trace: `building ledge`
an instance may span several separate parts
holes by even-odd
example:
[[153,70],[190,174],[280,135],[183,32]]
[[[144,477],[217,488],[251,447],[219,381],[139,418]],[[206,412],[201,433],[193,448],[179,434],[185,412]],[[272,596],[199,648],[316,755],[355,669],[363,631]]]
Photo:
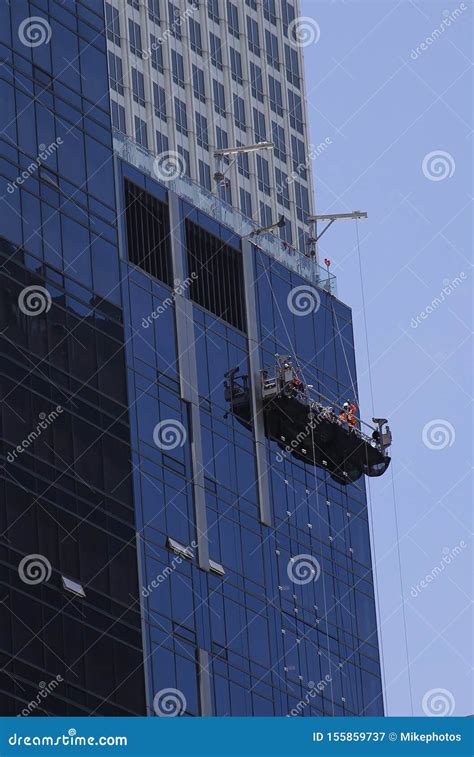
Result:
[[[113,144],[115,152],[121,159],[150,176],[173,192],[241,237],[247,237],[258,228],[257,224],[239,211],[186,176],[178,176],[165,181],[160,181],[154,168],[156,155],[117,130],[113,128]],[[263,233],[250,238],[253,244],[271,257],[315,286],[337,296],[336,277],[323,268],[313,259],[306,256],[272,233]]]

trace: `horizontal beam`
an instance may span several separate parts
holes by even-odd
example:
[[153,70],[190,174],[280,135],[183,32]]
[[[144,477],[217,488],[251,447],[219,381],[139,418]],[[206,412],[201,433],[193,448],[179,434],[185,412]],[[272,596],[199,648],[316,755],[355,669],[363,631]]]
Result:
[[256,144],[248,146],[244,146],[229,148],[224,148],[214,151],[214,157],[224,157],[232,155],[251,152],[258,151],[264,149],[274,149],[274,142],[261,142]]
[[327,220],[328,221],[344,220],[365,218],[365,220],[368,216],[367,212],[355,211],[350,213],[330,214],[326,214],[311,216],[307,217],[307,221],[311,223],[314,222]]

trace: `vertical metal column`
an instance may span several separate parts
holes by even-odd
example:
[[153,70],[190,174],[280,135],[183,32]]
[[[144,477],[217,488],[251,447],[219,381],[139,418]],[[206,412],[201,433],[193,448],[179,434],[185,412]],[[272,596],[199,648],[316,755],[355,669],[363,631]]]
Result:
[[201,712],[201,716],[212,716],[211,681],[210,682],[209,659],[209,653],[205,650],[198,648],[199,689]]
[[[200,419],[194,325],[192,305],[185,292],[181,294],[175,293],[175,314],[181,398],[189,404],[189,420],[193,478],[193,488],[197,534],[198,554],[200,568],[209,569],[209,550],[207,532],[207,518],[205,496],[201,428]],[[186,278],[186,272],[184,228],[184,221],[180,216],[179,197],[169,190],[168,194],[170,225],[170,242],[174,276],[182,283]]]
[[252,412],[254,427],[260,512],[260,519],[265,525],[272,526],[272,519],[266,448],[266,442],[261,394],[261,373],[260,344],[257,321],[257,312],[255,284],[255,270],[254,249],[252,243],[247,239],[242,239],[244,285],[246,304],[246,311],[251,387]]

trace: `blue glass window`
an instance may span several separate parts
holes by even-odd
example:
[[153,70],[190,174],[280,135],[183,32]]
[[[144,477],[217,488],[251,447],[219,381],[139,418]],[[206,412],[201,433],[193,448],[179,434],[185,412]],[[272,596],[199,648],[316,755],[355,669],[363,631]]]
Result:
[[260,56],[260,40],[258,22],[247,15],[247,26],[248,44],[249,50],[255,54],[255,55]]
[[239,84],[243,84],[242,63],[241,54],[230,46],[229,50],[230,54],[231,73],[233,80]]
[[252,203],[251,194],[245,190],[241,186],[240,191],[240,208],[243,214],[252,219]]
[[257,153],[256,157],[257,167],[258,183],[259,189],[269,195],[270,195],[270,183],[269,164],[267,160]]
[[225,116],[226,114],[225,93],[224,86],[219,82],[213,78],[214,105],[215,111],[219,114]]
[[274,156],[282,161],[286,163],[287,156],[286,154],[285,129],[278,124],[272,120],[272,137],[274,145]]
[[210,58],[213,65],[222,71],[222,58],[221,43],[219,38],[211,32],[210,32],[209,36],[210,40]]
[[150,37],[150,48],[152,67],[162,73],[164,72],[163,59],[163,51],[161,43],[155,36],[151,34]]
[[136,69],[132,67],[131,71],[132,77],[132,87],[133,97],[134,101],[143,106],[145,106],[145,99],[144,78],[143,74]]
[[238,7],[233,3],[227,0],[227,7],[228,27],[229,33],[238,39],[240,36]]
[[178,53],[172,48],[171,53],[172,69],[173,77],[173,81],[181,87],[184,88],[185,86],[184,69],[184,63],[183,56]]
[[187,136],[188,132],[187,116],[186,105],[183,101],[176,97],[174,99],[175,109],[176,129],[184,135]]
[[286,74],[287,80],[296,87],[300,89],[300,74],[299,69],[298,54],[297,50],[286,44],[285,45],[285,52]]
[[169,22],[170,25],[169,30],[170,32],[176,39],[181,40],[182,36],[181,31],[181,16],[179,7],[178,7],[171,2],[168,2]]
[[207,190],[211,191],[211,182],[210,167],[206,163],[199,159],[198,164],[199,176],[199,180],[200,184],[206,188]]
[[201,27],[199,23],[193,19],[189,17],[189,23],[190,45],[192,50],[198,54],[202,56],[202,48]]
[[207,118],[196,111],[195,115],[196,125],[196,136],[197,144],[207,150],[209,149],[208,132],[208,125]]
[[246,122],[245,105],[245,101],[239,96],[234,94],[234,117],[235,125],[239,128],[244,131],[246,130]]
[[109,86],[122,96],[124,92],[123,83],[123,75],[122,62],[121,58],[109,51],[108,54],[109,78]]
[[154,109],[155,115],[161,119],[161,120],[166,121],[167,117],[166,100],[166,94],[164,88],[159,86],[156,82],[153,82],[153,89]]
[[252,95],[261,102],[264,102],[264,98],[262,72],[261,68],[254,63],[250,62],[250,79]]
[[289,110],[290,126],[302,134],[304,133],[303,118],[303,113],[301,97],[290,89],[288,90],[289,106]]
[[113,127],[123,133],[126,133],[126,120],[125,111],[124,107],[120,105],[115,101],[111,100],[111,111],[112,123]]
[[290,206],[289,187],[287,175],[284,172],[277,168],[275,168],[275,176],[277,192],[277,198],[278,202],[289,210]]
[[130,51],[139,57],[143,56],[142,55],[141,30],[140,25],[128,18]]
[[121,41],[120,18],[119,10],[107,2],[105,3],[106,17],[106,26],[108,39],[120,47]]
[[255,137],[255,142],[262,142],[267,140],[266,128],[265,115],[256,108],[253,108],[254,129]]
[[192,67],[193,85],[194,96],[203,102],[205,102],[205,85],[204,72],[195,65],[193,63]]
[[209,18],[219,24],[220,15],[219,17],[219,0],[207,0],[208,14]]
[[148,148],[148,144],[147,125],[145,121],[141,119],[137,116],[134,117],[135,129],[135,138],[138,143],[143,147]]
[[265,42],[266,54],[267,62],[275,68],[278,69],[280,64],[278,39],[277,36],[272,33],[268,30],[265,30]]
[[160,13],[159,0],[148,0],[148,14],[150,21],[151,21],[157,24],[161,23]]

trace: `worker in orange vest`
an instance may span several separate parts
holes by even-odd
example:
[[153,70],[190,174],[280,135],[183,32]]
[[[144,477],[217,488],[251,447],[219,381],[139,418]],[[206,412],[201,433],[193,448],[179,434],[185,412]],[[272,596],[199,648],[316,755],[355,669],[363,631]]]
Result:
[[347,419],[350,426],[355,427],[357,422],[356,416],[357,408],[356,404],[354,403],[350,403],[349,408]]
[[343,404],[343,410],[340,412],[339,419],[341,423],[345,423],[348,422],[349,405],[348,401]]
[[356,404],[354,403],[345,402],[342,410],[339,416],[339,420],[343,423],[348,423],[351,427],[355,427],[357,422],[356,416],[357,408]]

